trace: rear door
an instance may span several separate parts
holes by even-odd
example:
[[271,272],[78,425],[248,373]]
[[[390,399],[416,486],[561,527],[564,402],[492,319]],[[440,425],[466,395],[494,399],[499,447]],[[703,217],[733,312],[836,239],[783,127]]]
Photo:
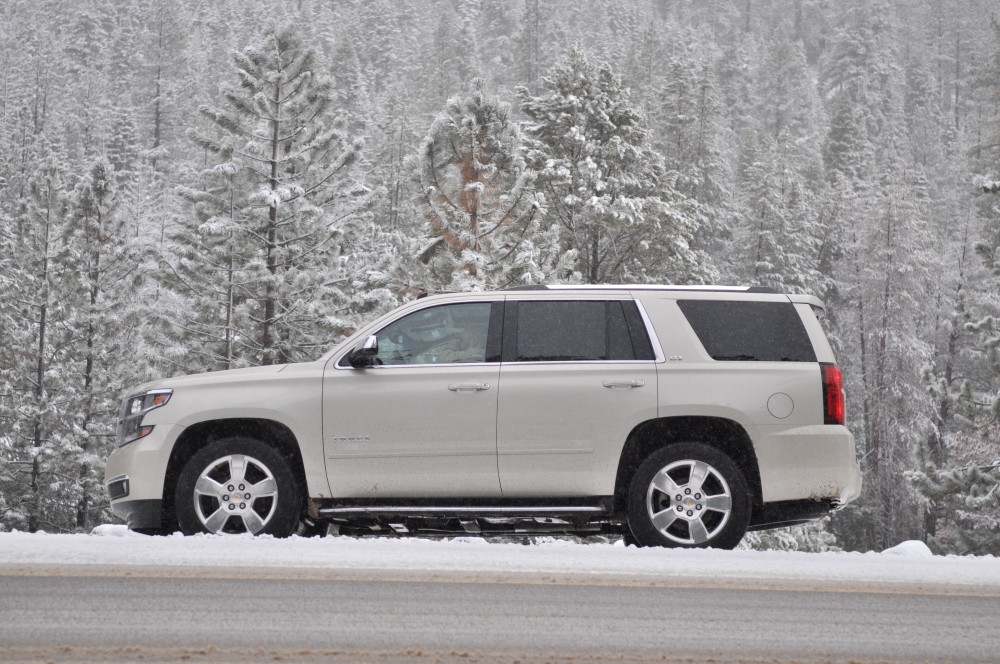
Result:
[[641,311],[633,299],[583,298],[558,300],[509,295],[504,318],[503,361],[501,365],[497,428],[497,448],[500,482],[504,496],[592,496],[612,494],[620,454],[630,430],[643,421],[656,417],[657,401],[656,359]]

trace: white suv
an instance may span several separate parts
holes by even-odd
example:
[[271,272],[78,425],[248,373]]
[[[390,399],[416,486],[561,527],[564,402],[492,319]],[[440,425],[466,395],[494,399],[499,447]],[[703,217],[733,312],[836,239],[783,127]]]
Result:
[[852,435],[844,425],[845,398],[839,370],[817,317],[824,309],[819,299],[756,288],[644,286],[540,286],[493,292],[439,295],[414,300],[367,326],[317,361],[212,373],[163,380],[132,391],[122,404],[117,446],[107,462],[106,483],[114,511],[140,532],[291,534],[315,529],[343,533],[494,534],[511,533],[618,534],[639,545],[733,548],[748,530],[800,523],[823,515],[858,497],[862,483]]

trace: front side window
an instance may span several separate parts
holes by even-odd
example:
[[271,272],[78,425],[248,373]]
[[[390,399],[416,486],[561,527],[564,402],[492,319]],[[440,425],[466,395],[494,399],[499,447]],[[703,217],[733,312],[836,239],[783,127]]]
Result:
[[433,307],[412,313],[388,325],[377,333],[379,350],[375,364],[389,365],[440,364],[486,362],[487,344],[491,307],[491,303],[464,303]]

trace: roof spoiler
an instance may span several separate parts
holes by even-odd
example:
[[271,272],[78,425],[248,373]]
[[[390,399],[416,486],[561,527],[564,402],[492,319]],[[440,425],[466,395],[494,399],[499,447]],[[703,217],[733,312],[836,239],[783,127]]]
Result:
[[797,304],[800,303],[807,304],[811,307],[817,318],[823,318],[826,314],[826,308],[824,302],[815,296],[800,294],[791,294],[787,296],[790,301]]

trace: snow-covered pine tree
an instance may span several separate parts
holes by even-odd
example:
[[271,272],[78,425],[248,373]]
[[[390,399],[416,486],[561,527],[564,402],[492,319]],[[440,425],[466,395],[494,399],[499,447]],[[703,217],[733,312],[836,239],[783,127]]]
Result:
[[764,48],[764,55],[755,72],[756,87],[754,116],[759,120],[759,131],[768,135],[779,145],[787,163],[806,186],[815,189],[824,179],[821,150],[824,114],[802,44],[792,39],[783,23],[776,28]]
[[[735,216],[734,203],[734,169],[728,156],[731,151],[732,135],[719,92],[714,66],[701,55],[707,47],[695,33],[679,30],[658,62],[654,82],[655,95],[650,114],[651,141],[655,150],[661,154],[679,192],[698,202],[699,225],[691,244],[716,259],[728,255],[732,239],[732,222]],[[729,281],[743,278],[734,271],[732,261],[717,261],[723,279]]]
[[508,85],[515,65],[514,52],[514,41],[517,34],[518,22],[513,5],[502,0],[482,4],[478,20],[478,36],[479,58],[484,74],[489,77],[491,89]]
[[72,408],[75,418],[73,439],[63,453],[76,468],[76,528],[85,530],[98,518],[100,505],[103,501],[103,462],[111,450],[115,434],[118,400],[124,388],[145,378],[142,365],[132,362],[139,347],[140,323],[134,316],[134,286],[140,278],[135,229],[129,227],[121,209],[122,198],[114,168],[107,158],[96,159],[76,190],[73,203],[73,235],[70,247],[82,278],[83,293],[76,317],[70,322],[75,346],[83,350],[74,374],[80,376],[79,399]]
[[697,228],[695,203],[674,190],[661,157],[650,148],[643,118],[630,103],[627,91],[608,65],[593,66],[579,46],[574,46],[557,66],[542,80],[543,93],[535,97],[527,88],[517,88],[522,110],[528,119],[524,129],[529,139],[528,165],[537,171],[540,190],[545,194],[549,211],[566,231],[565,245],[578,252],[577,267],[586,282],[642,281],[701,282],[712,277],[705,255],[690,247]]
[[411,167],[417,180],[425,225],[419,259],[428,268],[420,286],[426,290],[487,290],[520,285],[562,281],[571,276],[575,253],[561,250],[559,227],[545,217],[545,200],[535,191],[535,174],[525,164],[521,133],[511,116],[511,105],[486,93],[484,80],[476,79],[468,96],[450,98],[445,110],[435,119]]
[[212,159],[213,165],[201,172],[199,183],[181,192],[194,206],[188,233],[192,241],[182,251],[185,263],[177,271],[199,305],[194,308],[210,317],[194,328],[193,336],[215,346],[220,366],[248,363],[279,363],[316,356],[341,334],[347,324],[341,317],[347,280],[341,269],[343,234],[370,202],[370,191],[350,176],[364,140],[344,132],[345,117],[333,118],[333,90],[316,50],[306,46],[291,27],[272,27],[257,42],[232,56],[239,84],[223,90],[224,106],[202,108],[209,130],[192,134],[195,141]]
[[912,467],[914,450],[931,429],[932,404],[922,381],[922,371],[930,360],[931,347],[920,333],[924,328],[926,312],[921,299],[930,290],[935,258],[922,191],[924,184],[917,179],[906,181],[901,173],[889,175],[878,195],[855,202],[852,211],[844,214],[843,221],[853,226],[845,268],[851,271],[844,276],[845,294],[855,306],[840,313],[839,324],[855,333],[846,339],[852,352],[839,358],[850,376],[854,426],[863,454],[862,461],[866,479],[862,504],[833,523],[843,525],[853,522],[853,533],[845,541],[853,548],[881,548],[905,539],[920,538],[923,529],[920,502],[903,477],[904,471]]
[[188,48],[190,40],[184,25],[182,2],[178,0],[160,0],[152,8],[140,42],[144,65],[137,84],[145,93],[142,97],[146,106],[145,111],[150,117],[150,124],[145,127],[148,133],[143,138],[143,145],[147,148],[150,160],[154,169],[183,144],[183,132],[178,130],[182,117],[183,100],[192,95],[190,80],[183,75],[186,67],[190,64]]
[[[929,543],[942,553],[986,555],[1000,555],[1000,457],[986,464],[960,467],[943,467],[930,458],[928,445],[918,447],[918,468],[906,473],[907,478],[934,509],[943,511],[948,515],[935,531],[927,534]],[[996,436],[995,423],[990,433]]]
[[[1000,408],[1000,318],[997,314],[1000,304],[996,295],[1000,268],[1000,187],[991,186],[1000,173],[1000,75],[1000,22],[994,16],[991,24],[993,40],[988,56],[979,63],[974,83],[994,113],[986,119],[980,112],[979,142],[974,148],[961,151],[975,156],[972,165],[977,177],[969,178],[958,172],[955,164],[932,152],[927,157],[942,162],[936,169],[952,175],[950,194],[960,191],[963,181],[978,180],[981,186],[974,210],[984,229],[975,248],[991,276],[976,275],[974,266],[961,262],[955,287],[954,312],[950,318],[943,366],[927,372],[928,389],[935,398],[939,419],[937,431],[918,447],[918,469],[907,473],[908,479],[928,502],[933,515],[928,533],[929,542],[944,553],[1000,554],[1000,453],[996,423]],[[962,258],[969,243],[970,210],[954,210],[955,203],[941,212],[963,222]],[[971,359],[963,362],[960,339],[971,337],[975,347],[965,352]],[[913,124],[925,132],[934,117]],[[960,89],[955,81],[955,102]],[[956,102],[956,122],[959,116]]]
[[347,38],[341,38],[335,44],[331,58],[331,73],[333,88],[333,107],[337,112],[345,114],[351,121],[351,129],[356,131],[363,129],[370,114],[370,103],[361,65],[351,40]]
[[749,163],[745,168],[740,187],[743,216],[735,233],[734,253],[741,258],[741,281],[769,287],[781,292],[816,293],[816,288],[821,280],[818,268],[818,240],[816,236],[816,214],[811,205],[811,197],[799,172],[770,136],[761,135],[759,144],[749,148]]
[[515,45],[515,59],[517,64],[518,74],[517,80],[521,81],[533,88],[541,75],[545,53],[545,40],[542,35],[546,32],[548,16],[543,16],[544,9],[540,4],[540,0],[524,0],[523,11],[521,15],[520,28]]
[[446,8],[439,16],[427,48],[422,51],[420,80],[423,89],[422,100],[435,106],[423,108],[429,111],[445,101],[457,90],[478,73],[477,51],[470,29],[461,16],[457,16]]
[[[16,508],[12,501],[17,470],[14,464],[16,452],[13,446],[12,432],[15,421],[13,369],[17,350],[11,342],[0,345],[0,532],[7,530],[8,517]],[[16,283],[14,279],[14,225],[12,217],[0,205],[0,339],[14,340],[15,319],[20,316],[20,308],[10,295],[16,292]]]
[[71,366],[74,350],[70,324],[78,300],[77,269],[69,248],[70,214],[60,164],[66,156],[51,154],[43,159],[29,180],[19,233],[14,239],[10,278],[14,289],[8,295],[17,310],[6,343],[17,349],[6,372],[11,390],[8,420],[0,431],[0,448],[11,471],[5,474],[10,483],[0,487],[6,495],[5,526],[30,530],[69,528],[74,522],[76,503],[73,494],[75,470],[63,453],[73,442],[71,419],[62,416],[62,409],[79,397]]

